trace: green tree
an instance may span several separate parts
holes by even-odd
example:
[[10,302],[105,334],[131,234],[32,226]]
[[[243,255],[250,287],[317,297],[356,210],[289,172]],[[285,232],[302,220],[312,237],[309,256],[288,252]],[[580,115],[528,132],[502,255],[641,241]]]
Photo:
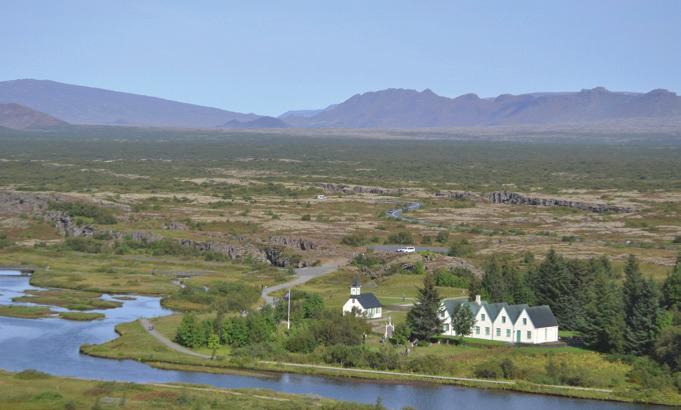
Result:
[[571,295],[574,291],[572,284],[571,275],[563,258],[551,249],[546,256],[543,262],[531,274],[530,281],[536,304],[550,306],[560,325],[569,329],[572,321],[570,304],[575,302]]
[[625,319],[625,328],[624,346],[627,353],[638,355],[645,355],[651,353],[656,338],[657,330],[658,299],[654,283],[650,280],[645,280],[641,273],[635,256],[630,255],[624,270],[625,274],[625,281],[623,287],[623,299]]
[[311,293],[305,295],[302,308],[304,314],[304,318],[312,318],[319,317],[324,310],[324,302],[322,298],[317,294]]
[[662,288],[662,305],[668,309],[674,309],[681,310],[681,256],[679,256],[676,261],[675,267],[666,279]]
[[468,297],[469,301],[471,301],[475,300],[476,295],[480,295],[482,291],[482,285],[480,280],[477,276],[473,276],[470,281],[469,283],[468,290]]
[[602,352],[618,352],[622,350],[623,342],[624,319],[621,290],[617,285],[604,271],[596,273],[591,289],[587,291],[589,301],[584,307],[585,318],[580,328],[584,342],[589,347]]
[[492,255],[487,261],[481,283],[484,297],[493,303],[507,301],[509,292],[505,277],[503,264],[498,255]]
[[217,350],[220,346],[220,340],[219,336],[215,333],[211,332],[207,340],[207,346],[211,351],[211,360],[215,358],[216,352]]
[[436,240],[439,243],[447,243],[449,239],[449,231],[445,230],[442,230],[437,233]]
[[432,274],[425,275],[423,288],[418,289],[418,294],[417,301],[407,315],[407,323],[412,330],[412,336],[420,340],[428,340],[442,331],[442,321],[440,317],[441,299],[435,286]]
[[197,347],[197,342],[199,330],[195,315],[191,313],[184,314],[181,322],[176,331],[175,341],[179,344],[186,347]]
[[475,318],[472,313],[468,306],[460,305],[452,318],[452,329],[459,337],[460,341],[462,341],[464,337],[470,335],[473,327],[475,323]]
[[392,338],[390,338],[390,342],[396,345],[405,345],[410,338],[412,333],[411,329],[407,323],[401,323],[396,325],[393,332]]
[[657,360],[668,365],[673,371],[681,371],[681,326],[675,326],[666,329],[661,332],[655,344],[654,354]]

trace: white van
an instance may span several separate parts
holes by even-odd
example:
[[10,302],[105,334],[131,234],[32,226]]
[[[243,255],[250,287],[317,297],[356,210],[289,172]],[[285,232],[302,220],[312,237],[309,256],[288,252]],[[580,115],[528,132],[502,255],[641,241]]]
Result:
[[416,251],[415,247],[411,246],[406,246],[408,247],[404,247],[398,248],[396,252],[399,253],[406,253],[404,254],[411,253],[415,253]]

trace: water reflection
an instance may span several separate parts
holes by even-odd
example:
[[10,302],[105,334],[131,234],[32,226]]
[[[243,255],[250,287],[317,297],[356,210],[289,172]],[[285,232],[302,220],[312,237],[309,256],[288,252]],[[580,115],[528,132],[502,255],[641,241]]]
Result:
[[[0,317],[0,368],[12,371],[35,369],[56,375],[91,379],[139,382],[174,382],[204,384],[232,388],[262,388],[291,393],[311,394],[343,400],[372,403],[380,396],[387,407],[397,409],[408,406],[420,409],[478,409],[482,408],[520,410],[545,409],[559,410],[568,409],[606,409],[621,410],[651,408],[645,406],[569,399],[517,393],[425,384],[408,385],[402,384],[385,384],[289,374],[264,375],[260,376],[228,375],[162,370],[154,368],[133,360],[112,360],[95,358],[79,354],[79,346],[83,344],[103,343],[116,337],[114,330],[115,325],[142,317],[153,317],[167,315],[171,312],[161,307],[159,298],[139,296],[132,300],[125,300],[120,308],[96,311],[106,314],[106,319],[89,322],[80,322],[51,318],[33,320]],[[27,277],[1,275],[0,280],[0,304],[11,303],[11,299],[34,287],[30,286]]]

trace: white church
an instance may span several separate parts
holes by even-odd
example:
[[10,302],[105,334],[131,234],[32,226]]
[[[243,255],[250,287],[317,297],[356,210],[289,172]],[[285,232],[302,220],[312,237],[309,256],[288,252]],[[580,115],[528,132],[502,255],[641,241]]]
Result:
[[512,305],[505,303],[487,303],[478,295],[473,302],[462,299],[446,299],[442,301],[440,316],[443,321],[443,335],[456,336],[456,332],[452,328],[452,318],[459,308],[469,309],[475,319],[475,323],[468,337],[481,339],[502,341],[512,343],[535,344],[558,342],[558,323],[549,306],[530,306],[526,304]]
[[349,313],[369,319],[378,319],[382,317],[382,305],[373,293],[366,293],[362,294],[359,279],[355,277],[350,288],[350,296],[346,303],[343,306],[342,310],[344,315]]

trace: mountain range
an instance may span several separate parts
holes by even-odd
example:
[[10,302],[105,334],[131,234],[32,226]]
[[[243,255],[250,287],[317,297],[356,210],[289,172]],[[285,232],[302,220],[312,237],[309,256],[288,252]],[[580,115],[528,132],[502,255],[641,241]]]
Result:
[[[0,82],[0,103],[20,104],[52,119],[41,117],[35,126],[42,128],[51,121],[67,122],[71,124],[84,124],[196,128],[428,128],[571,124],[575,125],[606,121],[633,120],[680,122],[681,118],[681,97],[670,91],[658,89],[646,93],[614,92],[601,87],[573,92],[541,92],[516,95],[504,94],[494,98],[481,98],[474,94],[467,94],[452,98],[441,96],[430,90],[389,89],[358,94],[324,109],[288,111],[277,118],[229,111],[146,96],[42,80],[27,79]],[[6,112],[22,115],[16,107]],[[24,128],[33,126],[24,122]]]

